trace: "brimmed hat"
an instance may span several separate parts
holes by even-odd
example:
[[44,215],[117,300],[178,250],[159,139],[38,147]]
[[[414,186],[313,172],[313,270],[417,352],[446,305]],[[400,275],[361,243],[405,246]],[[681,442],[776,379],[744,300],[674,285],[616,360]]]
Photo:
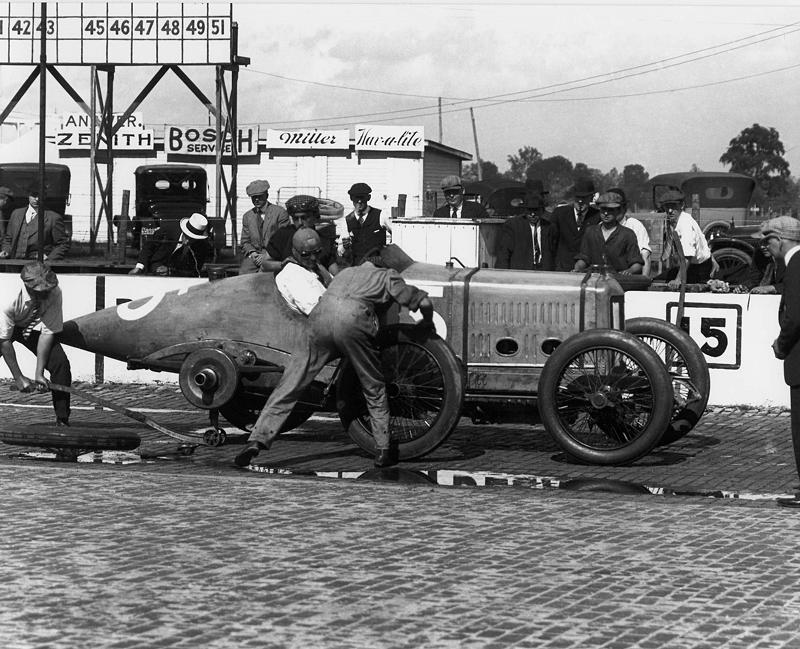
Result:
[[549,191],[546,191],[544,187],[543,181],[539,179],[527,178],[524,183],[526,191],[535,194],[544,195],[549,194]]
[[522,207],[529,209],[541,209],[545,207],[545,203],[542,197],[539,193],[535,192],[527,192],[522,202]]
[[246,192],[248,196],[260,195],[269,191],[270,185],[267,180],[254,180],[248,184],[246,188]]
[[0,195],[4,195],[8,197],[13,197],[13,191],[9,188],[4,186],[0,186]]
[[613,208],[617,208],[625,204],[624,196],[620,196],[620,194],[614,191],[608,191],[601,194],[596,201],[596,205]]
[[800,221],[790,216],[780,216],[761,223],[759,232],[754,234],[753,237],[759,239],[771,236],[776,236],[785,239],[795,241],[800,241]]
[[674,189],[670,189],[663,193],[659,199],[659,204],[663,206],[667,204],[676,204],[683,203],[685,198],[684,194],[679,190]]
[[49,291],[58,286],[58,280],[54,271],[48,266],[41,262],[36,261],[27,264],[22,268],[20,276],[27,289],[40,292]]
[[199,213],[194,213],[189,217],[182,218],[180,222],[180,227],[183,233],[188,237],[195,239],[203,239],[207,236],[206,231],[208,224],[207,217]]
[[287,211],[290,216],[293,216],[300,213],[315,213],[319,214],[319,202],[316,197],[309,195],[295,195],[288,199],[285,205]]
[[445,191],[453,189],[458,189],[463,190],[462,182],[460,177],[456,175],[448,175],[442,179],[440,185],[442,190]]
[[352,185],[348,192],[351,197],[360,196],[371,195],[372,191],[371,187],[368,184],[361,182]]
[[575,197],[585,197],[593,195],[596,191],[593,181],[588,178],[581,178],[576,180],[571,190],[571,194]]

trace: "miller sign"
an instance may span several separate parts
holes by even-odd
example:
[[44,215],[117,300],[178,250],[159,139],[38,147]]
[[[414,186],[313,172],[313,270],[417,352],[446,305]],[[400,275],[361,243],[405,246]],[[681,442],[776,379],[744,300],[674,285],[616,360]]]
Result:
[[[164,138],[164,148],[166,153],[203,156],[211,156],[216,155],[217,143],[216,127],[203,125],[193,126],[183,126],[171,125],[166,128]],[[237,129],[237,151],[240,156],[256,155],[258,151],[258,126]],[[227,157],[233,153],[229,134],[225,133],[222,154]]]
[[319,130],[313,129],[300,129],[290,130],[268,129],[266,137],[266,149],[273,149],[349,149],[349,130]]

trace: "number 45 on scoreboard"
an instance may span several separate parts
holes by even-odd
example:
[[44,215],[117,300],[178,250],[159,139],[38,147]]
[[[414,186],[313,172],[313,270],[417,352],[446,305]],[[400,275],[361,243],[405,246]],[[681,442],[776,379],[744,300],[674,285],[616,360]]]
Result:
[[[685,302],[684,314],[679,326],[689,334],[704,354],[710,368],[739,369],[741,362],[741,340],[742,306],[734,304],[726,304]],[[667,311],[666,315],[669,322],[675,323],[678,306],[678,302],[669,302],[666,306]]]

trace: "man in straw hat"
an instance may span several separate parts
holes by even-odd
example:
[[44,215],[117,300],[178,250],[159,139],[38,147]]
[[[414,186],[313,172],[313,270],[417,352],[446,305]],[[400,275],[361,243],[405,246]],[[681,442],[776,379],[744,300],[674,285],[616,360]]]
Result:
[[162,224],[142,246],[136,266],[128,274],[138,274],[145,273],[185,277],[200,277],[205,263],[212,252],[212,245],[208,230],[208,218],[202,214],[195,213],[180,220],[178,229],[171,223]]
[[[23,266],[18,284],[7,300],[0,304],[0,349],[18,388],[25,393],[49,388],[49,382],[44,376],[45,369],[54,383],[69,386],[71,382],[71,369],[69,361],[60,344],[55,341],[55,336],[63,330],[62,295],[56,274],[46,265],[37,261]],[[18,364],[13,342],[19,342],[36,355],[36,368],[33,380],[23,375]],[[70,394],[65,392],[53,391],[52,396],[57,425],[69,426],[70,406]]]
[[[800,473],[800,253],[800,221],[790,216],[782,216],[763,222],[760,229],[753,237],[766,239],[766,245],[773,258],[784,260],[786,267],[784,278],[784,288],[779,307],[778,315],[780,331],[772,346],[775,357],[784,361],[784,380],[790,388],[791,430],[796,466]],[[800,494],[792,498],[779,498],[777,502],[782,507],[800,508]]]

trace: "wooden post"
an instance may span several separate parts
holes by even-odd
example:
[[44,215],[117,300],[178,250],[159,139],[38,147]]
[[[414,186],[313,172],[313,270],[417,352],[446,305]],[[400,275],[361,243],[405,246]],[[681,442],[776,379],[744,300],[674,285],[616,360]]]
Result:
[[121,212],[118,224],[117,238],[118,258],[118,263],[124,264],[126,260],[127,237],[127,233],[129,217],[129,208],[130,190],[125,189],[122,193],[122,197]]
[[442,112],[442,100],[440,96],[438,99],[438,115],[439,137],[439,142],[442,143],[443,141]]
[[478,141],[475,121],[473,108],[470,106],[470,113],[472,124],[477,164],[477,172],[478,180],[482,182],[482,166],[479,151]]

